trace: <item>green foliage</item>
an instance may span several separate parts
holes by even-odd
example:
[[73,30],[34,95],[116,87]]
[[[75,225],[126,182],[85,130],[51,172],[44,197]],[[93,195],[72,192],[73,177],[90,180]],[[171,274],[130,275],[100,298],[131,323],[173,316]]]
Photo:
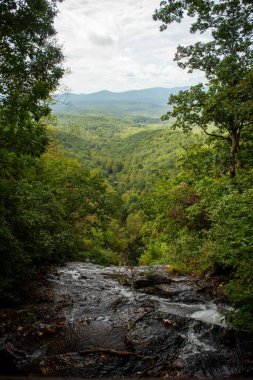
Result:
[[[54,19],[57,13],[57,0],[40,0],[35,2],[30,0],[0,1],[1,26],[0,31],[0,173],[0,207],[1,211],[0,226],[1,247],[0,292],[0,297],[14,297],[31,276],[41,262],[61,260],[71,256],[77,249],[77,242],[73,230],[74,226],[65,217],[65,211],[56,187],[40,176],[44,171],[43,161],[39,158],[46,149],[49,139],[46,127],[48,123],[50,93],[55,90],[64,71],[62,67],[63,55],[54,38],[56,34],[54,27]],[[55,174],[51,171],[50,176]]]
[[[51,152],[39,159],[23,156],[22,158],[11,153],[7,154],[2,160],[4,164],[5,174],[0,179],[1,197],[1,221],[0,225],[1,245],[1,268],[0,275],[2,283],[1,295],[5,294],[19,283],[26,282],[41,263],[63,261],[74,257],[80,250],[84,250],[84,245],[81,238],[95,222],[104,219],[104,211],[106,189],[100,176],[96,173],[85,170],[75,161]],[[14,172],[18,172],[20,178],[13,178]],[[10,162],[9,173],[6,169],[8,160]]]
[[253,247],[253,193],[252,189],[247,189],[242,193],[235,190],[229,194],[222,197],[215,208],[212,213],[213,228],[210,232],[210,237],[215,243],[212,250],[213,261],[218,268],[230,267],[235,277],[226,285],[225,290],[230,298],[239,309],[235,316],[235,322],[238,326],[247,328],[253,330],[253,289],[252,285],[253,281],[252,271],[253,259],[252,253]]
[[163,117],[164,121],[172,116],[177,119],[173,127],[179,127],[186,131],[191,130],[194,126],[198,126],[207,134],[217,138],[227,139],[230,143],[230,177],[234,178],[238,164],[238,156],[241,134],[244,128],[252,123],[253,110],[252,91],[252,62],[253,58],[252,39],[253,24],[252,19],[253,6],[251,2],[240,0],[222,0],[218,2],[211,2],[207,0],[199,1],[168,1],[162,1],[160,10],[156,10],[154,19],[163,21],[162,30],[166,29],[168,24],[181,21],[186,14],[194,18],[190,31],[203,33],[209,32],[208,42],[198,42],[187,47],[179,46],[175,58],[181,68],[188,68],[190,72],[197,69],[203,71],[208,81],[207,88],[200,84],[187,91],[183,91],[176,95],[171,96],[169,102],[174,108]]
[[20,154],[30,154],[37,156],[44,152],[48,140],[45,129],[46,123],[43,119],[50,113],[49,100],[50,93],[56,89],[64,71],[62,67],[63,57],[61,50],[57,45],[54,39],[56,32],[54,28],[54,18],[57,13],[57,0],[39,0],[35,2],[31,0],[12,0],[10,1],[1,1],[0,6],[1,23],[0,34],[0,95],[0,146]]

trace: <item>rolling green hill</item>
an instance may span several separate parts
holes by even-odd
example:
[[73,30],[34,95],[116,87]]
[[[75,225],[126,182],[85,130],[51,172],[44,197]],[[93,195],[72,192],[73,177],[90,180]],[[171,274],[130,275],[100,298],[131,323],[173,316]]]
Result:
[[92,112],[110,115],[128,116],[136,114],[141,115],[147,115],[157,117],[164,113],[168,107],[167,104],[168,99],[171,94],[177,94],[179,91],[187,89],[187,87],[163,88],[158,87],[140,90],[136,90],[116,93],[117,92],[104,91],[88,94],[76,94],[68,93],[60,94],[55,97],[55,103],[53,106],[53,111],[58,114],[74,113],[89,114]]

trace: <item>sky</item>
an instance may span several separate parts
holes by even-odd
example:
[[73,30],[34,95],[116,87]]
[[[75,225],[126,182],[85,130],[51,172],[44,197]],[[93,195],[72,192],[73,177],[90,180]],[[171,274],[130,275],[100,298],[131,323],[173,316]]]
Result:
[[159,7],[160,0],[64,0],[59,6],[59,13],[55,21],[55,26],[58,33],[58,41],[62,45],[65,58],[65,66],[69,72],[63,78],[60,90],[78,93],[89,93],[104,90],[108,90],[117,92],[154,87],[174,87],[192,85],[203,81],[203,77],[199,71],[189,75],[186,70],[181,70],[173,60],[178,44],[187,45],[196,41],[196,36],[189,33],[189,20],[185,19],[181,24],[170,25],[164,33],[159,31],[160,22],[153,21],[152,16],[155,9]]

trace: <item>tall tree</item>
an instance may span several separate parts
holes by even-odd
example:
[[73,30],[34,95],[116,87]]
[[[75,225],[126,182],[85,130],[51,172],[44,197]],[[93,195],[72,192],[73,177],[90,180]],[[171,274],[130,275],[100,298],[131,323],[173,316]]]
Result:
[[64,72],[62,65],[63,61],[63,55],[55,39],[56,31],[54,27],[54,19],[57,13],[57,3],[63,0],[0,0],[0,15],[1,19],[0,34],[0,147],[22,153],[26,153],[39,156],[44,150],[47,142],[47,138],[42,120],[50,113],[49,102],[50,93],[56,89]]
[[160,9],[155,11],[153,19],[162,21],[161,31],[165,30],[168,24],[181,21],[186,16],[193,18],[190,30],[191,34],[198,32],[202,34],[207,32],[209,37],[208,42],[198,42],[189,46],[178,46],[175,58],[181,68],[188,68],[189,72],[197,69],[204,72],[207,80],[207,89],[201,84],[192,87],[176,96],[171,96],[168,103],[175,107],[162,118],[167,119],[174,116],[178,119],[173,126],[188,131],[197,125],[206,133],[216,138],[227,139],[230,143],[230,177],[235,178],[241,134],[244,127],[253,124],[253,51],[252,47],[253,27],[253,4],[251,0],[221,0],[217,1],[211,0],[165,0],[160,3]]

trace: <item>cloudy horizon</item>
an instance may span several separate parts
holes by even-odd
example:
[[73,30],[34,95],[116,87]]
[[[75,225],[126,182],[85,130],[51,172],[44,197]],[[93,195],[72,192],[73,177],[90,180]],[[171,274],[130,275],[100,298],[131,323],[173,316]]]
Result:
[[94,2],[90,0],[66,0],[58,5],[60,11],[54,25],[58,33],[58,40],[63,47],[63,52],[65,56],[65,67],[71,71],[63,77],[60,91],[68,91],[76,93],[90,93],[103,90],[113,91],[117,92],[155,87],[175,87],[192,85],[204,80],[201,73],[197,72],[189,75],[186,70],[181,70],[173,60],[178,44],[187,45],[196,40],[196,36],[192,35],[188,32],[189,24],[186,19],[182,24],[172,24],[164,33],[159,31],[160,22],[153,22],[152,16],[160,1],[154,0],[122,0],[118,2],[114,0],[98,0]]

